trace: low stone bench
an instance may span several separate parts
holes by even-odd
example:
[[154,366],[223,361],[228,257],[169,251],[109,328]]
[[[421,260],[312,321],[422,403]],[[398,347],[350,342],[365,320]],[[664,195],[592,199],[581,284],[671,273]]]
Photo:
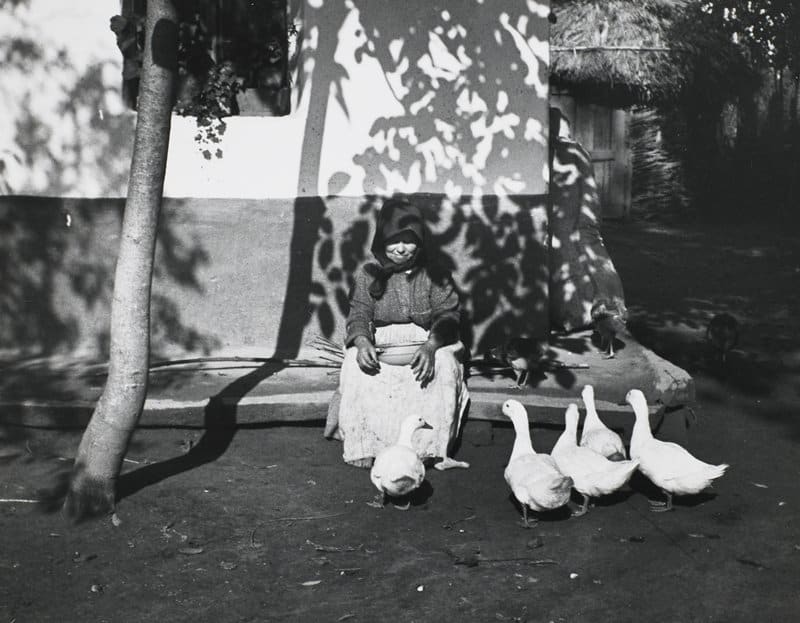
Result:
[[[586,383],[594,385],[598,412],[606,424],[629,435],[635,417],[624,399],[629,388],[642,389],[650,404],[651,424],[660,436],[681,442],[686,440],[686,408],[695,401],[694,383],[688,373],[656,355],[628,336],[623,336],[615,359],[606,359],[592,342],[590,331],[554,339],[548,356],[567,364],[589,364],[587,369],[556,368],[539,376],[531,373],[530,385],[521,390],[515,387],[513,374],[498,374],[472,365],[468,382],[471,398],[466,426],[474,428],[509,422],[500,410],[505,399],[514,398],[526,406],[532,424],[563,425],[563,414],[570,401],[582,406],[579,394]],[[182,426],[189,427],[230,426],[323,421],[330,398],[338,381],[338,368],[324,367],[283,366],[278,363],[257,364],[233,360],[225,362],[183,364],[151,370],[149,393],[139,426]],[[4,367],[0,386],[0,425],[83,428],[88,422],[105,381],[104,366],[86,362],[46,360]]]

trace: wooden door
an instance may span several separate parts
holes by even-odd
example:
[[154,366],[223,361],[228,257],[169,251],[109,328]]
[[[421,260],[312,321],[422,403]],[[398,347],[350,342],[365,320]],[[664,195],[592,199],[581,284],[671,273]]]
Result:
[[628,114],[623,110],[582,102],[569,95],[563,94],[551,94],[551,105],[558,107],[569,120],[572,130],[572,137],[588,151],[592,159],[604,218],[622,218],[629,215],[631,202],[631,157],[627,142],[627,128]]

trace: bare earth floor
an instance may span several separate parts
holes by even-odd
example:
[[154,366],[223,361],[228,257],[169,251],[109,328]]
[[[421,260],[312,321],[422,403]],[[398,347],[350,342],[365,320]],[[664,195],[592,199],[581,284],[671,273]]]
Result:
[[[502,475],[514,438],[510,426],[469,423],[457,457],[472,462],[469,471],[429,472],[427,482],[408,511],[368,506],[375,493],[366,472],[342,464],[339,444],[322,438],[321,424],[259,426],[206,433],[198,428],[150,428],[137,430],[119,486],[122,496],[116,517],[74,526],[63,521],[56,505],[8,501],[56,499],[79,441],[78,430],[0,429],[0,622],[93,621],[434,621],[452,617],[464,621],[790,621],[800,609],[800,497],[798,493],[800,426],[796,408],[800,397],[800,251],[788,228],[757,226],[663,226],[631,223],[608,226],[605,239],[621,274],[633,312],[632,330],[642,343],[692,372],[696,380],[698,403],[690,432],[690,449],[706,461],[731,463],[731,470],[704,495],[677,500],[673,513],[648,512],[649,483],[638,477],[611,499],[601,500],[581,519],[563,512],[545,516],[535,529],[523,529]],[[725,309],[737,315],[744,325],[741,343],[724,370],[710,363],[704,351],[703,324],[712,313]],[[533,428],[535,448],[548,452],[561,430],[551,425]]]

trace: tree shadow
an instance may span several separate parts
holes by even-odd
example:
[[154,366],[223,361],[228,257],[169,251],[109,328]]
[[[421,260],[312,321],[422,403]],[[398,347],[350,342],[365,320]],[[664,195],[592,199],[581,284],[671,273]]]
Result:
[[[108,349],[108,316],[112,292],[114,265],[124,203],[123,199],[76,199],[15,196],[0,198],[0,228],[7,242],[0,250],[0,277],[5,285],[0,296],[0,349],[15,353],[17,359],[33,356],[44,357],[59,353],[81,351],[90,356],[105,357]],[[185,350],[208,352],[219,343],[216,337],[205,335],[183,322],[176,298],[167,293],[176,288],[203,293],[197,273],[210,260],[198,237],[191,233],[191,218],[180,214],[180,200],[166,200],[158,234],[157,258],[154,271],[157,289],[151,301],[153,352],[156,357],[162,349],[177,346]]]
[[119,477],[117,489],[117,499],[121,500],[134,494],[142,489],[184,472],[214,461],[225,453],[237,431],[237,414],[238,402],[262,381],[277,373],[286,366],[282,364],[265,364],[232,382],[211,398],[204,410],[203,424],[204,432],[200,439],[186,454],[140,468],[124,474]]
[[[316,260],[325,277],[311,282],[311,312],[327,337],[333,329],[333,311],[346,316],[354,271],[367,257],[376,212],[385,196],[412,193],[425,214],[432,235],[427,253],[434,263],[453,273],[464,302],[462,341],[481,350],[517,333],[546,335],[545,196],[524,192],[530,171],[518,169],[522,164],[533,168],[545,142],[541,110],[546,112],[546,63],[535,54],[532,40],[542,33],[530,31],[534,16],[519,7],[477,17],[472,6],[440,7],[417,1],[403,9],[403,20],[398,20],[396,4],[381,2],[355,2],[359,21],[352,53],[355,64],[378,63],[399,108],[397,114],[378,118],[369,130],[370,146],[352,160],[367,193],[353,218],[340,233],[334,231],[333,219],[327,214],[320,219]],[[316,63],[311,88],[320,89],[325,103],[329,92],[348,117],[347,70],[337,62]],[[318,179],[318,146],[304,147],[304,179]],[[341,192],[351,180],[350,167],[344,166],[327,180],[328,191]],[[315,55],[322,60],[337,50],[333,27],[328,39],[318,42]],[[482,18],[497,19],[497,38],[486,38]],[[348,15],[329,7],[326,22],[335,14],[337,25]],[[308,117],[317,120],[325,109],[321,103]],[[491,58],[511,59],[488,68]],[[311,107],[320,98],[312,94]]]
[[[0,251],[0,277],[5,285],[0,294],[0,349],[20,357],[79,351],[105,358],[108,347],[108,314],[124,199],[67,199],[70,195],[114,196],[127,186],[130,163],[128,146],[132,146],[136,117],[122,105],[120,87],[108,85],[108,71],[118,71],[117,63],[101,62],[79,65],[68,50],[52,46],[24,13],[15,11],[17,1],[0,7],[20,34],[0,43],[0,53],[4,58],[0,91],[9,90],[9,100],[16,108],[9,111],[15,124],[7,143],[0,145],[3,161],[0,184],[9,195],[0,198],[0,232],[5,240]],[[201,291],[196,272],[210,260],[197,237],[188,233],[191,223],[177,211],[181,200],[166,200],[160,221],[155,277],[182,288]],[[154,351],[170,345],[207,352],[217,341],[185,325],[174,298],[166,291],[153,296]],[[31,105],[37,88],[48,90],[50,110],[42,111]],[[5,154],[9,150],[19,170],[11,170]],[[58,132],[53,129],[52,116],[58,117]]]
[[331,337],[334,330],[334,318],[328,301],[311,302],[310,297],[318,292],[312,278],[315,248],[320,258],[319,263],[324,270],[327,266],[326,254],[332,251],[332,242],[325,237],[332,232],[331,220],[325,216],[327,208],[323,198],[316,196],[316,187],[309,193],[305,184],[318,184],[322,150],[323,128],[318,125],[326,118],[329,94],[332,87],[341,84],[343,68],[337,63],[332,61],[337,47],[339,27],[348,14],[347,8],[339,2],[324,2],[316,9],[315,19],[329,26],[305,33],[305,66],[314,67],[312,76],[311,70],[305,70],[299,79],[301,91],[305,91],[310,81],[309,105],[301,150],[300,171],[293,213],[293,227],[289,250],[289,271],[275,352],[276,356],[295,357],[300,349],[304,329],[315,313],[324,336]]

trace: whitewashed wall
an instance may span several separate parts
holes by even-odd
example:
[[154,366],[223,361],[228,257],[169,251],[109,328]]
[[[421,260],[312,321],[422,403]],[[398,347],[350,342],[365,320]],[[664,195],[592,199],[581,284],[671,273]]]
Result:
[[[548,3],[531,0],[455,0],[434,4],[427,0],[307,0],[291,10],[301,32],[292,85],[292,113],[284,117],[230,117],[220,147],[223,157],[206,159],[195,141],[195,120],[174,116],[154,286],[154,344],[158,352],[297,353],[310,332],[338,337],[344,324],[349,276],[370,245],[373,211],[382,196],[397,192],[413,193],[428,216],[443,257],[463,294],[468,342],[481,348],[509,334],[546,334],[548,327],[547,207]],[[14,313],[0,319],[0,350],[34,353],[61,350],[104,352],[116,247],[136,117],[121,104],[121,58],[108,23],[118,3],[83,0],[30,0],[29,8],[0,12],[0,46],[16,37],[19,51],[0,67],[0,154],[5,170],[0,177],[0,225],[12,233],[0,248],[0,261],[13,268],[17,286],[0,298]]]
[[[291,114],[282,118],[230,117],[221,145],[223,157],[206,160],[194,140],[196,129],[193,118],[174,117],[165,194],[174,197],[235,197],[244,198],[380,194],[394,191],[476,195],[544,193],[548,47],[546,27],[547,2],[454,0],[452,10],[427,11],[427,49],[399,62],[390,74],[379,61],[381,50],[372,55],[358,51],[367,41],[359,3],[311,0],[291,10],[301,30]],[[0,35],[36,43],[42,55],[0,66],[0,148],[6,167],[7,193],[77,197],[125,196],[135,115],[125,109],[120,97],[120,54],[108,25],[110,16],[119,10],[117,3],[92,0],[31,0],[29,6],[0,12]],[[401,119],[408,128],[439,125],[435,134],[419,129],[413,154],[391,154],[399,137],[373,129],[379,119]],[[391,170],[370,171],[357,157],[368,153],[387,156],[398,165]],[[397,25],[415,12],[415,3],[375,3],[396,12]],[[383,37],[387,50],[396,55],[409,36],[402,29]],[[475,153],[464,153],[456,140],[447,143],[448,129],[469,134]],[[421,77],[429,81],[429,89],[417,101],[404,82]],[[485,85],[466,84],[462,76],[481,63]],[[453,107],[435,109],[434,97],[451,90]],[[455,54],[445,44],[460,37],[466,44]],[[506,79],[494,92],[486,89],[499,74]],[[309,149],[315,153],[312,167],[307,164]]]

